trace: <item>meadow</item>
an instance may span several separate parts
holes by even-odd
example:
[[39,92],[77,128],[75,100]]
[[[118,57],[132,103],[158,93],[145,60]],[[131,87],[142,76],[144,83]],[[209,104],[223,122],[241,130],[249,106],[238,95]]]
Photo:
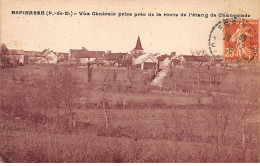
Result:
[[[259,112],[259,85],[258,70],[255,66],[246,70],[242,69],[236,69],[228,71],[212,71],[211,73],[217,73],[216,79],[218,83],[207,83],[209,76],[201,74],[201,84],[195,84],[197,78],[186,72],[175,70],[165,79],[166,88],[153,87],[149,85],[153,77],[153,73],[141,71],[137,69],[129,70],[123,68],[93,67],[90,74],[87,66],[77,66],[34,65],[5,69],[1,69],[1,128],[0,155],[5,162],[259,162],[259,122],[248,123],[248,119],[257,116]],[[191,82],[193,86],[188,88],[181,85],[183,81]],[[170,83],[176,86],[169,87]]]

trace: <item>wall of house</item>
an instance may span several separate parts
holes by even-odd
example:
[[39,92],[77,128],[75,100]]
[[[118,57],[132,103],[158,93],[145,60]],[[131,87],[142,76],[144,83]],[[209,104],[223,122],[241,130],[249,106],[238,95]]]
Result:
[[164,67],[163,61],[159,61],[159,69],[163,69]]
[[42,58],[35,62],[36,63],[38,64],[43,63],[48,63],[47,59],[44,57],[42,57]]
[[46,56],[46,61],[47,59],[48,63],[52,64],[56,64],[58,60],[58,59],[57,55],[52,52]]
[[41,59],[43,58],[41,57],[29,57],[28,59],[28,63],[31,64],[35,63]]
[[58,59],[58,57],[56,56],[57,55],[52,52],[50,53],[45,57],[43,57],[36,62],[37,63],[43,63],[52,64],[56,64]]
[[12,59],[16,61],[18,61],[18,63],[23,64],[24,64],[24,55],[11,55]]
[[9,58],[9,61],[11,64],[15,64],[19,63],[20,64],[24,64],[24,55],[5,55],[6,58]]
[[19,63],[24,64],[24,55],[18,55],[17,59],[19,60]]
[[80,63],[84,63],[93,62],[97,59],[95,58],[80,58]]
[[157,68],[157,64],[154,62],[145,62],[141,64],[141,69],[144,70],[155,70],[156,72]]

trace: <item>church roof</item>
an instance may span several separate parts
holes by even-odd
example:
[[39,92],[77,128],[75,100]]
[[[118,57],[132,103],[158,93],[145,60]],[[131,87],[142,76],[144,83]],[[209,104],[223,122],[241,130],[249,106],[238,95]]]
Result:
[[139,50],[143,50],[142,46],[141,45],[140,37],[138,35],[138,37],[135,49]]

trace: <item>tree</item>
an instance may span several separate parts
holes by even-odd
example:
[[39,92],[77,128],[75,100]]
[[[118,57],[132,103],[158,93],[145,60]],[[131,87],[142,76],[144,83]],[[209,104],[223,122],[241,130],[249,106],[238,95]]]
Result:
[[1,66],[4,66],[5,67],[10,65],[10,60],[7,56],[6,58],[6,54],[8,54],[9,50],[8,49],[4,43],[0,44],[0,57],[1,55],[0,59],[1,57],[0,63],[1,61]]
[[207,55],[206,51],[203,49],[199,49],[201,50],[197,49],[192,51],[191,50],[192,55],[197,56],[203,56]]
[[44,85],[43,89],[49,93],[50,97],[50,102],[53,102],[56,108],[59,109],[63,104],[71,113],[74,103],[80,95],[80,90],[77,82],[77,78],[68,68],[64,67],[57,66],[53,66],[53,67],[49,72],[47,76],[44,80],[43,86]]
[[[108,119],[108,114],[109,98],[109,92],[111,89],[110,79],[109,81],[107,77],[107,72],[106,74],[105,72],[105,76],[103,80],[101,80],[101,86],[100,84],[101,91],[101,95],[100,99],[101,99],[100,103],[102,106],[103,111],[105,119],[105,124],[106,136],[108,133],[108,124],[109,126]],[[106,72],[106,70],[104,71]]]
[[91,80],[92,75],[92,71],[91,62],[89,62],[87,63],[88,69],[87,67],[88,73],[88,82],[92,81]]
[[[202,62],[197,62],[196,64],[192,64],[191,67],[196,69],[197,71],[198,76],[197,77],[197,81],[199,85],[200,83],[200,76],[203,69],[203,67]],[[197,56],[203,56],[207,55],[206,51],[203,49],[198,49],[191,51],[192,55]]]
[[0,44],[0,54],[1,56],[7,54],[8,53],[8,49],[4,43]]
[[[234,105],[235,111],[233,111],[234,116],[237,116],[240,125],[241,137],[241,142],[243,154],[243,160],[245,160],[246,156],[246,148],[247,150],[246,143],[245,135],[246,131],[246,119],[253,115],[257,113],[259,108],[257,102],[258,104],[257,98],[252,98],[252,95],[251,95],[246,92],[243,93],[245,94],[241,94],[235,98],[234,99],[233,103]],[[249,130],[248,132],[250,132]]]

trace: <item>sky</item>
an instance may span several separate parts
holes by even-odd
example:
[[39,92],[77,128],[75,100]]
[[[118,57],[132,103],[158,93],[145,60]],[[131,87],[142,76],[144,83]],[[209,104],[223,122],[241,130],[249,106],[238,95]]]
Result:
[[[169,54],[174,51],[178,54],[191,54],[191,51],[197,49],[204,49],[209,53],[208,41],[210,32],[213,26],[222,18],[216,17],[212,18],[196,17],[180,17],[180,13],[185,13],[212,14],[210,13],[250,14],[252,19],[259,19],[260,13],[259,9],[260,5],[260,0],[236,0],[218,0],[220,1],[212,0],[168,0],[156,1],[152,0],[148,1],[128,0],[111,0],[107,1],[103,0],[80,0],[76,1],[70,0],[1,0],[0,22],[0,30],[1,34],[0,39],[1,43],[5,43],[8,48],[13,49],[17,49],[41,51],[46,48],[59,52],[67,52],[71,49],[79,49],[82,47],[92,50],[119,52],[130,52],[135,46],[139,34],[144,51],[154,53]],[[116,16],[59,16],[46,16],[12,15],[10,11],[32,11],[69,11],[78,12],[82,11],[91,12],[106,12],[149,13],[178,13],[179,17],[152,16],[141,16],[137,17],[129,16],[120,17]]]

